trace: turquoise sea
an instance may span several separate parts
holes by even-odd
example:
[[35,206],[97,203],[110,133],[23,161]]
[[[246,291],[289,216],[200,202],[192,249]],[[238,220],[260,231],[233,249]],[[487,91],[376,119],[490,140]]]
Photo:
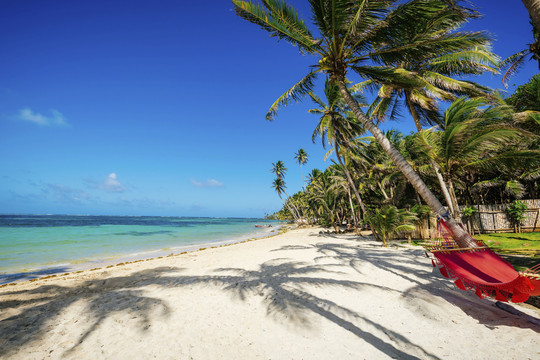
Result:
[[[229,218],[159,217],[43,215],[0,215],[0,284],[20,280],[92,267],[93,265],[154,257],[180,252],[189,247],[211,245],[216,243],[240,241],[268,235],[276,231],[281,223],[259,219]],[[272,227],[258,228],[255,224],[268,224]]]

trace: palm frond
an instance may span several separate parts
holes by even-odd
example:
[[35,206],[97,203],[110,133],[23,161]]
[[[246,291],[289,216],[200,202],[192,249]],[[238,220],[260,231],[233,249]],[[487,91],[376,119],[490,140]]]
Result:
[[531,52],[527,49],[510,56],[502,61],[499,66],[501,70],[508,66],[508,68],[504,74],[502,80],[503,85],[507,88],[508,86],[508,82],[509,78],[515,74],[524,63],[526,56]]
[[519,181],[515,180],[510,180],[506,182],[505,187],[505,192],[519,199],[522,198],[525,193],[525,187]]
[[480,74],[487,72],[498,73],[500,58],[485,48],[477,46],[473,48],[461,51],[454,52],[446,54],[430,59],[426,66],[426,69],[435,72],[447,75]]
[[351,94],[360,93],[364,93],[365,89],[371,91],[369,92],[374,92],[378,90],[378,86],[374,80],[370,79],[369,79],[356,84],[350,87],[349,90]]
[[268,111],[266,115],[266,119],[270,121],[274,120],[276,115],[279,108],[288,105],[292,101],[300,101],[302,97],[311,92],[314,86],[313,82],[317,75],[317,71],[313,71],[308,73],[305,77],[295,84],[275,101],[272,105]]
[[491,89],[482,86],[473,82],[466,81],[454,79],[450,77],[436,72],[430,71],[425,71],[423,74],[423,78],[428,82],[438,87],[447,91],[450,91],[458,95],[465,95],[478,97],[479,96],[485,96]]
[[267,10],[258,5],[243,1],[233,0],[235,12],[241,17],[248,21],[257,25],[274,36],[283,39],[300,48],[301,50],[309,53],[320,52],[319,46],[319,42],[314,39],[303,21],[297,14],[295,10],[284,2],[279,0],[264,0],[263,3]]

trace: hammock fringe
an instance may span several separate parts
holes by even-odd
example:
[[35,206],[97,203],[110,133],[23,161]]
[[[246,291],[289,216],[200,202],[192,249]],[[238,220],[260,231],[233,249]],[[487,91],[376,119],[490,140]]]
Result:
[[481,241],[475,240],[480,248],[461,249],[454,240],[444,221],[441,218],[438,222],[439,230],[443,238],[438,242],[427,244],[426,249],[432,253],[432,265],[437,268],[443,276],[454,281],[455,286],[463,291],[472,290],[479,298],[490,297],[503,302],[511,301],[515,303],[524,302],[532,295],[540,294],[540,278],[536,278],[540,273],[540,264],[528,270],[524,273],[518,273],[510,264],[495,253]]

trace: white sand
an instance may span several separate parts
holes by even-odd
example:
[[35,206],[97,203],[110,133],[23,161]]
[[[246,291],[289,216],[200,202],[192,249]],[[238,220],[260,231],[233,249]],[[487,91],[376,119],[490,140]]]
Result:
[[[12,359],[150,359],[388,359],[540,359],[540,327],[497,308],[492,300],[480,300],[473,294],[454,289],[452,283],[435,272],[421,249],[403,248],[384,248],[369,239],[346,235],[319,234],[319,229],[299,229],[276,237],[170,257],[18,284],[0,288],[0,357]],[[538,309],[511,305],[539,319]]]

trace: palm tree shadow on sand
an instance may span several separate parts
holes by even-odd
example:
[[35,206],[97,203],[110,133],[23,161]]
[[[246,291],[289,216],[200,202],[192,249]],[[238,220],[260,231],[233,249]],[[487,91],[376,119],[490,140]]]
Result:
[[[445,301],[457,306],[465,313],[489,328],[502,325],[504,326],[528,328],[540,333],[540,328],[532,323],[503,311],[493,305],[493,301],[488,299],[482,300],[471,292],[464,292],[455,288],[451,280],[444,278],[438,271],[430,266],[419,268],[420,259],[424,259],[424,249],[418,249],[402,248],[398,251],[406,257],[392,258],[391,253],[381,251],[381,245],[373,241],[367,241],[349,237],[350,244],[330,242],[320,242],[313,245],[293,248],[287,247],[291,250],[299,250],[311,248],[322,254],[320,258],[315,258],[315,262],[330,257],[362,274],[364,265],[368,263],[416,285],[402,293],[402,297],[413,297],[424,303],[437,306],[439,301]],[[413,309],[425,316],[434,318],[435,314],[430,314],[429,307],[417,306]],[[319,237],[334,238],[333,234],[320,234]],[[358,242],[363,244],[361,250],[357,246]]]
[[[391,291],[395,290],[375,285],[339,279],[339,267],[345,265],[323,266],[276,259],[262,264],[256,271],[237,268],[222,268],[214,270],[215,276],[183,276],[180,268],[165,267],[137,272],[128,276],[89,280],[75,287],[43,285],[29,291],[7,292],[0,295],[0,311],[10,310],[14,314],[0,321],[0,355],[9,355],[39,339],[47,332],[49,324],[60,320],[62,313],[67,307],[84,302],[83,314],[92,318],[91,323],[65,356],[74,351],[109,317],[116,313],[130,313],[140,318],[139,326],[142,332],[147,328],[151,312],[157,311],[164,317],[173,310],[165,301],[143,295],[145,286],[159,286],[163,288],[181,288],[188,285],[203,284],[231,294],[232,298],[242,302],[249,298],[259,295],[267,309],[268,316],[278,322],[287,322],[299,328],[313,327],[312,319],[317,315],[350,332],[389,356],[402,359],[437,358],[402,335],[328,299],[314,295],[308,291],[308,286],[341,288],[345,290],[358,291],[365,287],[377,287]],[[17,301],[17,295],[31,295],[31,300]],[[408,353],[402,349],[414,349]]]

